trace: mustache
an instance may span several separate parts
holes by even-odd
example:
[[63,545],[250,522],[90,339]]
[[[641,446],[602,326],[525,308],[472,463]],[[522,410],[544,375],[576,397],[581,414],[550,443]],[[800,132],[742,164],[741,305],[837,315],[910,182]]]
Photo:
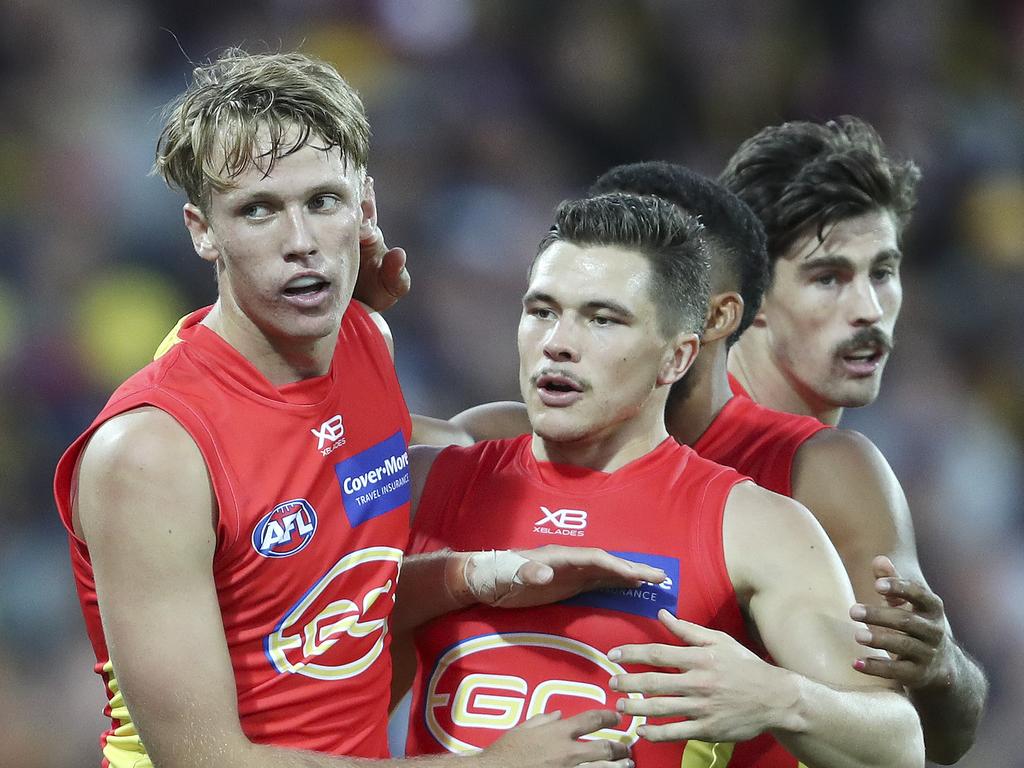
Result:
[[569,371],[563,369],[551,368],[545,368],[533,374],[529,379],[531,386],[536,387],[541,377],[557,377],[566,379],[574,383],[582,390],[587,390],[590,388],[588,382],[580,377]]
[[844,356],[866,346],[877,346],[885,353],[891,352],[894,342],[894,338],[876,326],[861,328],[848,340],[837,345],[834,352],[835,356]]

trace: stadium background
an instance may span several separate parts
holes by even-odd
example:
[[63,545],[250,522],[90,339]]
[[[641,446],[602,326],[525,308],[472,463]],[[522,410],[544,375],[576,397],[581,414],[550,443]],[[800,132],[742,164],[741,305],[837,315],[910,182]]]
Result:
[[871,435],[895,466],[914,509],[923,565],[967,647],[983,661],[992,679],[991,708],[964,766],[1024,766],[1020,733],[1024,680],[1024,547],[1022,541],[1024,322],[1021,295],[1024,252],[1024,5],[1018,2],[681,0],[677,2],[471,2],[467,0],[251,0],[245,3],[4,0],[0,5],[0,518],[0,759],[5,765],[75,768],[97,765],[102,695],[82,626],[49,484],[56,459],[124,376],[141,366],[176,317],[214,297],[213,276],[192,250],[180,221],[180,199],[148,174],[162,104],[185,85],[189,64],[228,44],[305,50],[331,60],[363,94],[374,131],[371,167],[387,239],[408,249],[415,291],[387,316],[395,332],[400,375],[412,410],[442,417],[491,398],[517,398],[514,331],[527,262],[558,201],[581,193],[601,171],[619,162],[664,157],[715,175],[739,141],[767,123],[854,113],[873,121],[893,150],[914,157],[924,170],[919,209],[906,243],[904,309],[881,400],[871,408],[849,413],[844,424]]

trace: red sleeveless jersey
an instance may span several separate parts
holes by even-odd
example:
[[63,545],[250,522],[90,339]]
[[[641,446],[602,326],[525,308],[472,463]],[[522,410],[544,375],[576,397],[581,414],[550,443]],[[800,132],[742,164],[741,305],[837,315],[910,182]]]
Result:
[[[591,708],[612,708],[622,695],[608,688],[611,675],[645,668],[608,661],[606,653],[623,643],[678,642],[655,618],[663,607],[685,619],[726,632],[750,644],[723,559],[722,518],[726,497],[743,475],[705,460],[669,439],[649,454],[612,473],[539,462],[532,455],[530,435],[518,438],[444,450],[434,462],[414,522],[410,552],[425,552],[447,547],[459,550],[530,548],[551,544],[596,547],[662,568],[670,577],[664,584],[586,593],[556,605],[520,610],[474,607],[438,618],[419,630],[416,637],[418,668],[414,687],[407,753],[464,752],[486,747],[509,729],[538,713],[560,709],[566,717]],[[689,765],[707,745],[692,743],[660,744],[637,739],[642,717],[624,716],[618,725],[597,735],[630,744],[638,767]]]
[[246,359],[201,322],[208,309],[187,316],[174,344],[160,357],[120,387],[91,426],[67,451],[57,467],[55,490],[60,515],[69,532],[72,564],[87,627],[108,693],[112,727],[103,736],[104,765],[150,765],[118,687],[103,634],[87,545],[71,531],[71,506],[74,472],[85,444],[98,426],[111,417],[148,404],[168,412],[187,430],[203,454],[217,499],[216,543],[213,570],[235,680],[242,728],[251,741],[336,754],[385,757],[387,708],[390,674],[388,621],[408,530],[410,492],[407,450],[411,424],[386,343],[366,311],[353,302],[344,315],[331,368],[327,375],[275,389]]
[[[754,402],[739,382],[730,374],[730,386],[734,394],[693,447],[704,458],[733,468],[752,478],[759,486],[788,497],[792,497],[792,468],[795,455],[805,441],[828,426],[811,417],[791,414],[766,408]],[[722,768],[794,768],[802,765],[768,733],[749,742],[738,744],[718,744],[717,749],[724,760],[716,764]]]
[[749,398],[738,381],[730,375],[730,384],[735,394],[692,447],[704,458],[733,468],[750,477],[760,486],[786,496],[792,496],[792,464],[797,451],[806,440],[820,431],[829,427],[814,418],[777,411],[763,407]]

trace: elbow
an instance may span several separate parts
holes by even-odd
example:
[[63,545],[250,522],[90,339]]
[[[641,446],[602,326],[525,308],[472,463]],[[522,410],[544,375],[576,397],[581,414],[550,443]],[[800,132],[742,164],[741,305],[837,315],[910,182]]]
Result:
[[917,713],[913,711],[913,717],[908,719],[907,725],[903,730],[906,736],[893,742],[903,746],[902,752],[898,757],[898,761],[891,764],[900,768],[924,768],[926,760],[926,751],[923,733]]
[[952,765],[959,761],[969,750],[974,744],[973,734],[968,735],[951,733],[945,734],[943,738],[929,738],[926,742],[926,757],[930,762],[942,765]]

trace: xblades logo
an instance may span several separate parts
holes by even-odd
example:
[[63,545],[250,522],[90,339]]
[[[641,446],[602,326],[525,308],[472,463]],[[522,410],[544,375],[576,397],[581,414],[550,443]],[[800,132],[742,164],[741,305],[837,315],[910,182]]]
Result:
[[323,423],[319,429],[310,429],[311,433],[316,437],[318,441],[317,450],[321,452],[324,456],[328,455],[339,446],[344,444],[344,428],[342,416],[337,414]]
[[572,509],[563,509],[551,510],[545,506],[541,506],[542,517],[534,522],[533,532],[547,535],[578,536],[584,536],[587,524],[587,511]]

